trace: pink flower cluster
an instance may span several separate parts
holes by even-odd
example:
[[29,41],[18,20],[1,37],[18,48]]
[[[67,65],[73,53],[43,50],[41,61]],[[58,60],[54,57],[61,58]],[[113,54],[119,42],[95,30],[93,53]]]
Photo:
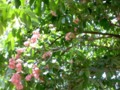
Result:
[[30,81],[32,79],[33,75],[31,74],[30,74],[26,76],[25,79],[26,81]]
[[19,59],[21,55],[25,50],[25,48],[19,48],[15,51],[17,52],[15,59]]
[[34,78],[39,80],[40,72],[40,70],[35,64],[32,70],[32,71]]
[[16,65],[15,66],[15,62],[16,64],[15,59],[11,58],[9,59],[9,63],[8,67],[11,69],[15,69]]
[[[25,48],[18,48],[16,51],[17,53],[15,57],[16,58],[11,58],[9,59],[9,63],[8,67],[11,69],[17,70],[15,71],[17,72],[13,74],[10,80],[13,84],[13,86],[14,84],[17,90],[22,90],[23,88],[22,82],[21,81],[21,77],[20,73],[22,72],[22,64],[23,62],[20,58],[23,52],[24,53],[25,52]],[[39,40],[40,35],[39,31],[35,30],[34,32],[33,30],[33,34],[32,37],[25,42],[24,41],[24,46],[28,47],[29,46],[35,47],[34,46],[35,43],[36,45],[38,38]],[[35,65],[34,66],[32,72],[32,74],[27,75],[25,78],[26,81],[30,81],[33,76],[34,78],[39,80],[40,72],[39,68]]]
[[[17,90],[22,90],[23,88],[23,86],[21,82],[21,77],[19,73],[22,72],[22,62],[20,62],[21,60],[20,59],[16,60],[12,58],[10,59],[9,60],[9,66],[7,66],[11,69],[16,69],[16,73],[12,75],[11,80],[10,81],[15,85]],[[18,61],[19,61],[19,62],[18,63]]]
[[[29,46],[35,47],[33,46],[37,41],[39,39],[40,35],[39,31],[36,30],[34,31],[33,31],[33,34],[31,38],[24,42],[24,46],[28,47]],[[32,45],[32,44],[34,44]]]
[[32,74],[27,75],[25,78],[26,81],[30,81],[32,78],[33,77],[38,80],[40,80],[40,69],[35,65],[34,65],[32,70]]
[[17,90],[22,90],[23,88],[23,86],[21,82],[21,77],[19,73],[23,72],[22,71],[22,60],[20,58],[21,54],[26,50],[23,48],[19,48],[16,50],[17,54],[15,58],[11,58],[9,59],[9,63],[8,67],[11,69],[15,69],[16,71],[16,73],[12,75],[11,79],[10,80],[15,86]]
[[21,77],[19,73],[14,73],[10,80],[16,87],[17,90],[22,90],[23,88],[23,86],[21,82]]
[[12,58],[10,60],[9,58],[9,63],[8,67],[11,69],[16,69],[17,72],[21,72],[22,70],[22,60],[20,59],[14,60],[16,59]]
[[42,55],[43,60],[44,59],[45,59],[49,58],[52,54],[52,52],[50,51],[46,52]]
[[70,32],[68,32],[65,37],[66,42],[67,41],[71,41],[70,40],[76,37],[74,33]]
[[16,70],[17,72],[21,72],[22,70],[22,63],[18,62],[16,65]]
[[21,55],[19,54],[22,54],[25,50],[25,48],[19,48],[16,50],[17,54]]

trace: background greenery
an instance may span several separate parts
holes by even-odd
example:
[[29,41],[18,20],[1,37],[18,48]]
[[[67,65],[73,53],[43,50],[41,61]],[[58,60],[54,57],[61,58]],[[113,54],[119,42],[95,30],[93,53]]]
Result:
[[[8,68],[8,59],[16,55],[16,48],[20,47],[24,47],[23,43],[32,36],[32,32],[37,29],[40,29],[41,36],[39,40],[38,44],[35,49],[29,49],[23,54],[21,58],[24,62],[23,66],[22,81],[24,85],[24,90],[119,90],[120,88],[120,0],[0,0],[0,36],[1,34],[0,41],[0,90],[14,90],[15,88],[13,84],[9,81],[12,75],[15,71]],[[34,63],[37,63],[41,72],[40,73],[40,77],[44,82],[33,79],[29,82],[26,82],[24,78],[27,74],[31,72],[31,68],[24,67],[26,62],[30,65]],[[47,51],[52,51],[52,56],[43,61],[42,56]],[[65,39],[66,34],[70,32],[73,33],[75,37],[68,40]]]

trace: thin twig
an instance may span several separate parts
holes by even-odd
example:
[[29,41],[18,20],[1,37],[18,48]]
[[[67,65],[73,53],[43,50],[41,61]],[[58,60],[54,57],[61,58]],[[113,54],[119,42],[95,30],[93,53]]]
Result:
[[62,35],[60,36],[53,41],[50,45],[51,46],[59,39],[64,36]]

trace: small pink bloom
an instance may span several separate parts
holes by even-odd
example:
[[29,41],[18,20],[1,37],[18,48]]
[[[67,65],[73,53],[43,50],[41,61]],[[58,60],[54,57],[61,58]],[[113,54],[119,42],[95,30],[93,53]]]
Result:
[[71,37],[71,32],[70,32],[66,34],[65,39],[66,40],[68,41],[71,40],[70,35]]
[[9,60],[9,66],[7,66],[11,69],[15,69],[15,63],[16,63],[14,59],[12,58],[10,59]]
[[68,32],[65,37],[65,40],[68,41],[76,37],[74,33],[70,32]]
[[40,71],[38,67],[36,67],[35,69],[34,67],[34,72],[38,74],[39,72],[40,74]]
[[16,86],[16,89],[18,90],[22,90],[23,88],[23,87],[22,83],[18,83]]
[[22,70],[22,64],[21,63],[17,63],[16,66],[16,68],[17,72],[21,72]]
[[34,78],[39,79],[41,78],[39,78],[40,74],[40,71],[38,67],[36,66],[34,66],[32,72],[32,73],[34,77]]
[[25,77],[26,82],[27,81],[30,81],[32,77],[32,74],[28,75]]
[[42,55],[43,60],[44,59],[49,58],[52,54],[52,52],[50,51],[46,52]]
[[20,74],[16,73],[14,74],[13,75],[10,80],[14,85],[18,85],[16,84],[20,83],[21,78]]
[[32,42],[30,43],[36,43],[38,38],[38,36],[36,35],[34,35],[32,36],[30,41]]
[[16,50],[17,54],[20,54],[24,52],[25,50],[25,48],[19,48]]
[[20,54],[16,54],[15,59],[19,59],[20,58]]
[[41,37],[40,36],[40,35],[39,31],[35,30],[34,32],[33,30],[33,35],[37,35],[37,38]]
[[15,86],[17,90],[22,90],[23,88],[23,86],[21,82],[21,77],[19,73],[15,73],[15,75],[14,73],[10,80]]
[[39,79],[37,80],[41,79],[39,78],[39,74],[35,74],[37,73],[33,74],[35,79]]
[[30,44],[30,42],[29,41],[25,41],[24,44],[24,46],[28,47]]

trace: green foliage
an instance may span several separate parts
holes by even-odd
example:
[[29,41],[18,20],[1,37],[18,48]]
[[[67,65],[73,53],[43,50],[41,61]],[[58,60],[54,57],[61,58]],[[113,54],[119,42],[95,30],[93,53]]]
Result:
[[[1,65],[0,74],[0,90],[14,90],[15,86],[9,80],[16,71],[8,68],[9,63],[9,59],[16,56],[16,52],[17,48],[20,48],[25,47],[26,49],[24,53],[22,54],[20,58],[23,62],[22,64],[23,68],[21,75],[22,80],[21,81],[24,86],[24,90],[119,90],[120,88],[120,5],[119,7],[120,1],[118,0],[59,0],[0,0],[0,45],[0,67]],[[37,45],[35,45],[35,48],[29,47],[24,46],[24,42],[31,38],[33,34],[32,32],[39,29],[40,29],[40,37],[38,40]],[[26,81],[25,78],[28,74],[32,73],[32,64],[37,64],[40,70],[40,80],[33,78],[29,81]],[[48,57],[44,59],[43,55],[50,50]]]

